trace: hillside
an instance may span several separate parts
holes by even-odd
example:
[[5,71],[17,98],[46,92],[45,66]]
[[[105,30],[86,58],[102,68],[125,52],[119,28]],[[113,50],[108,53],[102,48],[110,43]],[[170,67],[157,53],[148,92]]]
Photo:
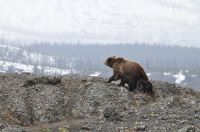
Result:
[[149,78],[153,80],[160,80],[182,85],[183,86],[190,87],[194,89],[199,90],[200,82],[200,72],[199,70],[200,62],[196,60],[200,59],[200,48],[192,48],[173,46],[153,46],[142,44],[124,44],[116,45],[112,44],[106,45],[73,44],[43,43],[35,43],[31,45],[27,46],[20,46],[15,45],[17,42],[10,43],[6,41],[1,41],[4,42],[0,46],[0,72],[7,73],[19,73],[28,72],[33,74],[42,75],[52,75],[54,76],[70,74],[76,74],[96,76],[106,77],[110,76],[112,71],[107,67],[103,63],[108,56],[119,56],[141,63],[145,70],[148,74]]
[[[19,46],[14,46],[8,45],[2,44],[4,45],[0,45],[0,72],[5,73],[18,73],[27,72],[36,74],[51,75],[60,75],[72,73],[72,72],[75,73],[77,72],[73,69],[68,67],[63,67],[63,65],[67,65],[64,59],[59,58],[55,56],[41,54],[37,52],[31,52]],[[63,64],[62,66],[60,65]]]
[[37,43],[29,46],[22,47],[29,52],[37,52],[44,55],[49,56],[57,56],[56,62],[60,65],[57,65],[63,67],[66,69],[73,68],[79,74],[90,75],[95,72],[99,72],[101,77],[106,77],[110,76],[112,71],[103,64],[103,61],[109,56],[120,56],[140,63],[145,69],[149,76],[153,80],[159,80],[166,81],[172,83],[177,83],[182,85],[188,87],[198,90],[200,89],[200,73],[199,69],[200,65],[200,57],[200,48],[193,48],[174,46],[166,46],[162,45],[156,46],[157,45],[152,46],[144,43],[124,44],[115,45],[113,44],[90,45],[86,43],[78,44],[62,43],[64,44],[55,43],[51,44],[47,43]]
[[72,75],[55,77],[31,75],[29,74],[0,74],[0,131],[5,132],[15,131],[19,132],[30,131],[54,132],[75,131],[153,131],[178,131],[182,132],[191,131],[200,131],[200,93],[189,88],[183,88],[166,82],[152,81],[155,93],[155,98],[151,98],[138,91],[130,92],[124,87],[118,87],[116,83],[107,84],[107,79],[95,77]]

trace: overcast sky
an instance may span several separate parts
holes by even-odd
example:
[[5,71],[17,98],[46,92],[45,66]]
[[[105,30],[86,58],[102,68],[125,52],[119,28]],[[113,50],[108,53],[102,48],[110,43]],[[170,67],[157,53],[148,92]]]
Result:
[[200,0],[0,0],[0,36],[7,39],[43,40],[54,41],[53,40],[71,42],[96,42],[100,43],[111,42],[117,43],[121,42],[125,43],[127,42],[132,43],[136,42],[157,43],[161,43],[169,45],[194,46],[200,47]]

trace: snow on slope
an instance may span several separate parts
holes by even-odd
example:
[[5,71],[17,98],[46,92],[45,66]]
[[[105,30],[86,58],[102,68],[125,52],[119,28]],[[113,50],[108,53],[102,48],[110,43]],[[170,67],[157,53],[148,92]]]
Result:
[[51,56],[49,56],[43,55],[38,53],[28,52],[25,50],[15,46],[5,45],[1,45],[0,43],[0,53],[3,57],[4,60],[21,63],[37,64],[40,65],[46,63],[49,65],[55,65],[55,58]]
[[14,46],[6,45],[1,45],[0,43],[0,48],[5,48],[10,50],[11,51],[17,51],[21,49],[19,48]]
[[95,77],[99,76],[101,73],[100,72],[96,72],[92,74],[89,76]]
[[[41,54],[30,52],[15,46],[5,45],[0,45],[0,53],[4,60],[0,60],[0,72],[6,73],[7,72],[13,72],[20,73],[24,72],[35,73],[39,73],[47,75],[63,75],[72,73],[76,73],[77,72],[73,69],[62,69],[54,67],[55,61],[56,61],[54,57],[50,56],[46,56]],[[40,65],[42,64],[47,64],[45,65]],[[46,66],[46,65],[50,65],[51,66]]]
[[15,1],[7,0],[0,0],[0,36],[9,39],[22,39],[50,40],[80,42],[135,42],[161,43],[172,44],[178,44],[188,46],[199,46],[200,42],[199,36],[200,32],[199,21],[200,23],[200,4],[199,0],[114,0],[116,1],[110,0],[19,0]]
[[198,77],[198,75],[191,75],[191,77]]
[[45,56],[41,54],[37,53],[28,53],[27,51],[23,51],[23,53],[24,57],[28,60],[30,60],[34,63],[35,62],[36,63],[37,62],[38,64],[38,61],[40,65],[43,60],[49,61],[48,62],[48,64],[55,64],[55,59],[51,56]]
[[5,61],[0,61],[0,67],[2,71],[6,71],[13,70],[16,72],[28,72],[32,73],[33,71],[33,66],[29,65],[28,65],[17,63]]
[[182,71],[182,69],[180,72],[172,76],[176,79],[175,82],[175,83],[180,84],[184,81],[186,77],[185,76]]
[[151,73],[147,73],[147,76],[151,76],[152,74]]
[[164,72],[163,75],[165,76],[169,76],[173,74],[170,72]]
[[[33,65],[26,65],[21,63],[17,63],[5,61],[1,61],[0,59],[0,72],[4,72],[3,73],[7,72],[11,72],[10,70],[12,70],[12,72],[20,73],[26,72],[31,73],[33,73],[35,68],[38,70],[42,70],[43,74],[50,75],[61,75],[70,74],[71,72],[71,70],[67,69],[63,69],[51,67],[47,67],[43,66],[45,67],[38,66],[34,67]],[[74,73],[75,73],[74,69],[73,72]]]

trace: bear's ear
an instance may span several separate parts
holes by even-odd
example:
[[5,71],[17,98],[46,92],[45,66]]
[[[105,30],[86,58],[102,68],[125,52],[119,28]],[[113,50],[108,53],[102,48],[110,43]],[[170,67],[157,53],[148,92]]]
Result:
[[116,59],[120,62],[124,60],[122,57],[119,57]]

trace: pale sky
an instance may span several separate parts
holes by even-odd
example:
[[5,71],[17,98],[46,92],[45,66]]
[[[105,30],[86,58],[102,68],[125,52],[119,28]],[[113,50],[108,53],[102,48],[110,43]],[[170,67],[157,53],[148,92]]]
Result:
[[0,36],[7,39],[15,39],[36,40],[53,41],[78,42],[86,42],[93,43],[91,42],[104,43],[108,42],[119,43],[119,42],[126,43],[145,42],[150,44],[155,43],[162,43],[168,45],[195,46],[200,47],[200,0],[0,0]]

